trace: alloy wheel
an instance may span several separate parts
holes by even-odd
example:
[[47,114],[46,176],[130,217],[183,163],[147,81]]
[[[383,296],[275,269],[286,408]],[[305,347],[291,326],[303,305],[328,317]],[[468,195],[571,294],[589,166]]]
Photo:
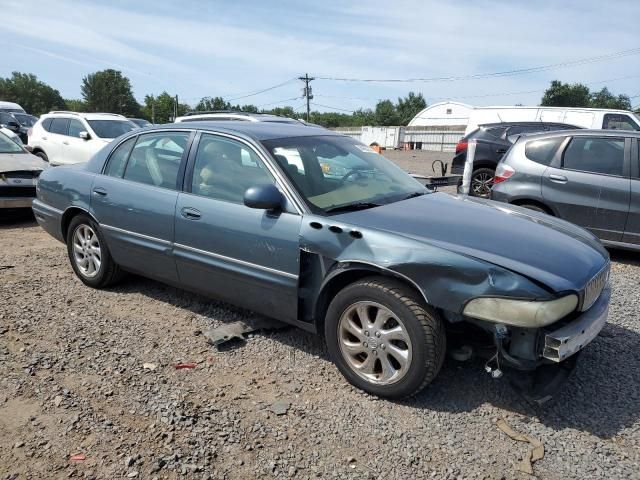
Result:
[[480,172],[472,178],[471,185],[472,190],[475,196],[487,198],[490,194],[491,188],[493,184],[493,175],[486,172]]
[[340,350],[348,366],[360,377],[375,384],[384,385],[395,383],[406,375],[411,365],[412,357],[412,347],[408,332],[401,319],[386,307],[378,303],[369,301],[360,301],[351,305],[343,312],[338,324],[338,337]]
[[102,260],[102,256],[99,239],[95,231],[89,225],[80,224],[75,231],[73,239],[73,248],[74,260],[79,270],[85,277],[90,278],[96,276],[99,272]]

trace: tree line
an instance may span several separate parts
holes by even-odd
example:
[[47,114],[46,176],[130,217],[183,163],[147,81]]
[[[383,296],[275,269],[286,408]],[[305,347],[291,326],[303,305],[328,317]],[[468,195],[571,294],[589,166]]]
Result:
[[[58,90],[39,80],[34,74],[15,72],[8,78],[0,78],[0,100],[17,102],[28,112],[37,115],[53,110],[68,110],[82,112],[100,112],[119,113],[129,117],[141,117],[157,123],[168,123],[176,111],[175,96],[165,91],[158,95],[145,95],[143,105],[137,101],[133,94],[130,80],[119,71],[110,69],[90,73],[82,79],[81,89],[82,99],[64,99]],[[409,92],[407,96],[398,98],[397,102],[387,99],[378,101],[374,109],[358,109],[352,112],[311,112],[311,122],[327,127],[342,127],[406,125],[413,117],[428,106],[422,93]],[[584,84],[567,84],[554,80],[541,99],[542,106],[609,108],[632,110],[630,97],[626,95],[614,95],[606,87],[593,92]],[[177,108],[178,115],[184,115],[187,111],[234,110],[255,113],[266,113],[299,119],[305,115],[289,106],[261,109],[252,104],[234,105],[219,96],[205,96],[193,107],[185,103],[178,103]]]

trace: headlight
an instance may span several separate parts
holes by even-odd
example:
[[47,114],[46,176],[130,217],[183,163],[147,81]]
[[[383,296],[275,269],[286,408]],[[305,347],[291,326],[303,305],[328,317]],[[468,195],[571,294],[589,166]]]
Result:
[[463,312],[464,315],[493,322],[501,323],[528,328],[544,327],[564,317],[576,309],[578,302],[578,297],[574,294],[549,301],[536,301],[516,300],[501,298],[477,298],[470,301],[466,306]]

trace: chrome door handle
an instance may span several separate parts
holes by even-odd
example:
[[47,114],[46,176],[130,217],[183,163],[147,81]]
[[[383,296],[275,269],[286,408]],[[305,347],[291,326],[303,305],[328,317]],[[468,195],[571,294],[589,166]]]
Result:
[[552,181],[556,183],[566,184],[568,180],[567,177],[566,177],[562,175],[550,174],[548,178]]
[[43,140],[47,140],[47,137],[46,136],[42,136],[41,139]]
[[65,145],[69,145],[70,144],[66,141],[61,142]]
[[194,208],[189,207],[185,207],[181,209],[181,214],[184,218],[192,220],[196,220],[201,218],[201,212],[198,210]]
[[107,191],[104,189],[100,187],[98,187],[93,189],[93,193],[96,195],[102,196],[106,196],[107,195]]

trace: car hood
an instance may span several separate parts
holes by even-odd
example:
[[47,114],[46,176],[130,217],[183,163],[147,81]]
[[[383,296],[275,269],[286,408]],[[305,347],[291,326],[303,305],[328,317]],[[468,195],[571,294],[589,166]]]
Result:
[[0,154],[0,172],[5,173],[15,171],[42,171],[48,167],[48,163],[36,156],[28,153],[18,153],[14,154]]
[[491,263],[523,275],[546,286],[554,291],[581,290],[592,277],[601,270],[608,261],[608,253],[595,236],[579,227],[548,215],[501,203],[469,197],[456,197],[442,193],[433,193],[379,207],[338,215],[331,218],[367,228],[373,228],[397,234]]

